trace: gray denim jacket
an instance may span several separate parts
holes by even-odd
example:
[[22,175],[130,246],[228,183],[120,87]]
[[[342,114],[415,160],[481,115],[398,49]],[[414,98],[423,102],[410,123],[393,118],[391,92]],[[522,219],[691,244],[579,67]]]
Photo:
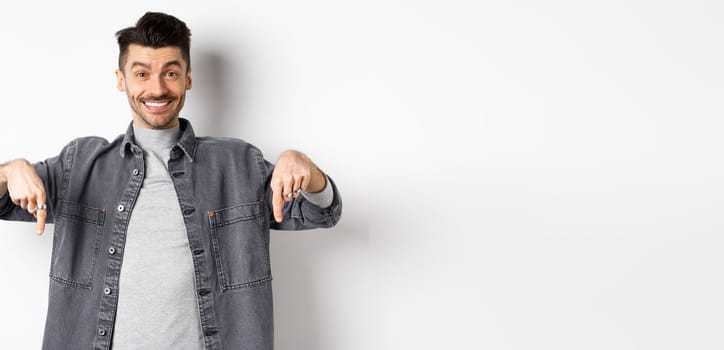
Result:
[[[168,166],[182,212],[192,253],[202,328],[206,349],[273,349],[272,275],[270,270],[269,229],[293,230],[332,227],[340,218],[343,205],[333,181],[334,198],[331,207],[322,209],[301,196],[285,205],[283,223],[275,223],[272,215],[270,181],[273,165],[265,159],[257,148],[241,140],[224,138],[196,137],[189,122],[181,118],[182,137],[172,149]],[[55,224],[50,272],[49,304],[42,349],[110,349],[117,303],[117,293],[106,293],[118,289],[128,222],[145,175],[143,153],[134,142],[133,129],[130,125],[127,132],[111,142],[97,137],[79,138],[69,143],[58,156],[33,164],[45,184],[48,201],[48,221]],[[6,194],[0,201],[0,220],[35,221],[29,213],[11,202]]]

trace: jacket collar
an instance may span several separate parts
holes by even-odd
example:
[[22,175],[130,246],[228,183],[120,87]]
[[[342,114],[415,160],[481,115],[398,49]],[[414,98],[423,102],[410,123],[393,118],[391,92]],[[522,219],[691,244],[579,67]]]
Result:
[[[177,147],[182,150],[189,159],[190,162],[194,162],[197,145],[197,140],[190,122],[183,118],[179,118],[179,124],[181,132],[181,135],[178,141],[172,150],[172,154],[175,152]],[[133,122],[131,122],[128,127],[121,144],[120,153],[121,157],[125,157],[128,151],[128,148],[134,149],[135,148],[139,148],[135,143],[133,128]]]

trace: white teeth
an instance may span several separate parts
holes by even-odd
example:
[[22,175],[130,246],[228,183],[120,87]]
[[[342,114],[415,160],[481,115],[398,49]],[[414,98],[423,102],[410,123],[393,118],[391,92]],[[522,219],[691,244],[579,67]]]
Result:
[[151,107],[160,107],[165,105],[169,103],[169,101],[161,102],[154,102],[146,101],[145,104]]

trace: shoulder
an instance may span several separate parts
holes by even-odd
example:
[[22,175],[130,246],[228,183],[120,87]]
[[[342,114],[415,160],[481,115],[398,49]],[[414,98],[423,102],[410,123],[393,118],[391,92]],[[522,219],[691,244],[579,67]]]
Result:
[[205,137],[197,137],[198,146],[199,150],[203,152],[213,151],[214,152],[237,154],[247,154],[257,156],[261,156],[261,152],[257,147],[252,144],[240,139],[224,137]]
[[218,137],[202,136],[197,138],[199,145],[203,145],[213,147],[254,147],[253,145],[241,139],[228,137]]
[[259,148],[241,139],[221,137],[199,137],[197,146],[196,159],[202,158],[204,162],[209,162],[215,167],[230,167],[236,169],[260,169],[264,174],[267,170],[267,162]]
[[72,145],[80,152],[96,152],[100,150],[116,147],[120,147],[123,137],[122,135],[115,139],[110,142],[106,139],[98,136],[91,136],[79,137],[73,140],[69,144],[69,146]]
[[86,156],[84,157],[105,153],[113,149],[120,149],[124,135],[121,135],[111,141],[99,136],[88,136],[75,138],[66,145],[63,150],[63,153],[76,156]]
[[[78,146],[89,147],[103,147],[108,145],[111,143],[107,139],[97,136],[87,136],[83,137],[79,137],[70,142],[74,143]],[[120,142],[121,137],[116,139]]]

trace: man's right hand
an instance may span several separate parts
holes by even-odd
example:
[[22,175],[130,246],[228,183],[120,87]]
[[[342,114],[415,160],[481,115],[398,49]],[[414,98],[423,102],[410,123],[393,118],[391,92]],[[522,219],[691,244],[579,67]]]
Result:
[[37,220],[37,228],[36,232],[39,236],[44,232],[47,215],[47,209],[37,210],[39,205],[46,206],[46,196],[45,187],[42,180],[31,163],[24,159],[17,159],[0,165],[0,194],[7,191],[12,202],[24,209],[28,210]]

